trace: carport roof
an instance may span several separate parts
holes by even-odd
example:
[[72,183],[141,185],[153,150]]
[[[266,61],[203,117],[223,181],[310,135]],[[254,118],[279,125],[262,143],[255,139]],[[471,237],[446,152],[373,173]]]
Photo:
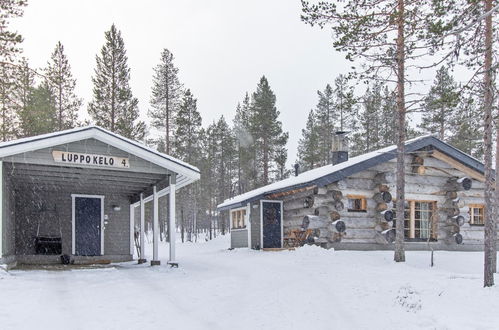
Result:
[[178,174],[177,181],[177,187],[179,188],[198,180],[200,177],[200,172],[198,168],[173,157],[157,151],[143,144],[124,137],[97,126],[87,126],[46,134],[0,143],[0,159],[5,157],[55,146],[87,139],[95,139],[134,155],[159,166],[167,170]]

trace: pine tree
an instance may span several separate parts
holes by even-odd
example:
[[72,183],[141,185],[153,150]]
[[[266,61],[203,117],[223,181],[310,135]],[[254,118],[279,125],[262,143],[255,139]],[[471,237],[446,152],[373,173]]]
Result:
[[128,68],[126,51],[121,34],[113,24],[110,30],[105,33],[106,42],[102,48],[100,55],[96,56],[96,67],[92,80],[94,85],[93,92],[93,100],[89,103],[88,111],[94,121],[98,125],[129,138],[137,140],[142,140],[145,134],[145,123],[139,120],[138,100],[133,95],[129,85],[130,75],[130,69]]
[[[216,151],[216,168],[218,180],[217,181],[217,203],[221,203],[226,199],[234,196],[233,184],[232,184],[235,172],[234,160],[236,156],[236,138],[222,115],[215,126]],[[227,214],[222,214],[219,217],[219,227],[222,235],[226,233],[228,221]]]
[[249,121],[250,115],[250,98],[247,92],[241,104],[236,107],[236,112],[233,123],[234,134],[236,139],[237,161],[237,193],[241,194],[251,189],[253,186],[252,182],[255,177],[255,173],[253,171],[255,162],[254,155],[254,141],[250,131],[250,125]]
[[19,55],[22,51],[20,45],[23,40],[22,36],[16,31],[12,30],[10,24],[12,19],[23,16],[23,10],[27,3],[25,0],[0,0],[0,94],[0,140],[6,141],[14,137],[16,132],[15,131],[14,120],[16,103],[15,98],[16,82],[17,76]]
[[[383,92],[381,110],[381,117],[380,121],[382,134],[381,133],[382,147],[393,145],[397,143],[397,139],[396,132],[393,127],[396,127],[396,118],[394,114],[397,108],[396,93],[388,88],[388,86],[383,86]],[[412,132],[407,132],[407,138],[415,137],[418,133]]]
[[443,66],[437,71],[434,83],[424,101],[423,106],[423,115],[421,124],[419,126],[424,132],[432,134],[437,134],[440,139],[446,141],[452,133],[453,127],[452,118],[454,117],[459,101],[458,86],[451,75],[449,73],[447,67]]
[[357,125],[356,120],[358,115],[356,105],[356,101],[354,95],[353,87],[349,86],[347,78],[343,75],[339,75],[335,80],[335,87],[333,92],[335,101],[334,106],[336,110],[337,114],[337,119],[338,121],[335,128],[340,131],[354,131]]
[[15,91],[13,96],[15,105],[14,112],[15,112],[11,117],[11,121],[10,123],[11,127],[14,131],[14,137],[22,137],[23,133],[19,126],[19,119],[21,113],[28,113],[28,107],[31,101],[31,96],[35,87],[35,71],[29,67],[29,64],[27,59],[23,57],[17,67],[16,72],[16,86]]
[[483,145],[482,141],[483,135],[483,128],[481,125],[480,107],[476,104],[479,103],[470,95],[468,95],[460,98],[460,102],[452,118],[450,118],[451,127],[453,127],[452,134],[448,139],[448,142],[455,147],[464,152],[473,156],[478,159],[483,159]]
[[0,78],[1,76],[0,88],[0,137],[2,141],[7,141],[15,137],[15,112],[16,104],[14,99],[14,95],[16,91],[16,82],[14,78],[16,69],[14,66],[0,65]]
[[55,98],[52,93],[50,88],[46,82],[45,82],[31,90],[28,99],[28,103],[25,109],[22,109],[19,113],[19,118],[20,134],[24,137],[33,136],[52,132],[56,130],[57,124],[57,109],[55,103]]
[[23,40],[22,36],[18,32],[10,30],[10,20],[14,18],[23,17],[23,7],[27,5],[27,1],[23,0],[0,0],[0,64],[4,65],[13,64],[16,62],[16,57],[21,51],[19,45]]
[[431,51],[425,46],[428,42],[425,33],[429,19],[433,13],[429,10],[428,6],[421,6],[420,1],[408,0],[369,0],[363,1],[349,0],[339,6],[335,3],[320,0],[316,5],[302,0],[303,13],[302,20],[311,25],[317,25],[322,28],[326,26],[331,27],[334,38],[334,47],[339,51],[345,52],[348,60],[361,60],[362,64],[359,70],[354,67],[352,74],[365,80],[370,79],[386,81],[396,79],[397,101],[396,123],[397,133],[397,163],[396,178],[397,214],[394,259],[397,263],[405,261],[404,240],[404,227],[405,171],[404,159],[405,155],[407,98],[405,87],[409,81],[407,74],[407,61],[419,61]]
[[307,171],[322,165],[323,159],[320,154],[319,150],[319,141],[320,139],[318,129],[318,125],[314,110],[310,110],[307,121],[306,126],[302,131],[302,136],[298,143],[298,154],[299,164],[302,171]]
[[331,162],[331,154],[332,138],[334,131],[334,125],[339,120],[339,116],[336,112],[335,103],[333,97],[333,89],[328,83],[323,92],[317,91],[319,99],[318,103],[316,107],[315,114],[317,125],[316,124],[317,144],[318,149],[315,152],[317,153],[320,160],[316,165],[321,166],[325,165]]
[[64,52],[64,48],[59,40],[53,52],[45,70],[45,75],[54,96],[54,100],[57,111],[57,130],[62,130],[72,128],[78,126],[78,112],[82,104],[82,99],[77,97],[75,93],[76,79],[74,79],[71,71],[71,67],[67,58]]
[[354,155],[363,154],[375,150],[380,149],[383,145],[381,136],[383,135],[382,128],[382,97],[380,84],[375,84],[368,87],[363,98],[363,109],[360,114],[359,119],[360,130],[354,134],[352,139],[353,145],[352,147]]
[[163,144],[167,154],[171,154],[171,138],[170,136],[172,131],[176,113],[182,96],[182,85],[179,80],[178,75],[178,68],[173,64],[174,56],[166,47],[162,52],[160,63],[155,67],[154,71],[152,93],[150,103],[153,108],[149,110],[148,114],[151,119],[151,125],[162,133],[162,137],[156,142]]
[[251,108],[251,112],[249,120],[250,126],[250,131],[254,139],[255,155],[258,153],[257,163],[259,168],[259,175],[256,181],[258,185],[265,185],[272,181],[271,172],[276,165],[276,159],[280,152],[287,142],[288,134],[283,132],[282,127],[282,123],[278,120],[279,112],[275,106],[276,99],[275,95],[271,89],[265,76],[262,76],[256,90],[253,94]]

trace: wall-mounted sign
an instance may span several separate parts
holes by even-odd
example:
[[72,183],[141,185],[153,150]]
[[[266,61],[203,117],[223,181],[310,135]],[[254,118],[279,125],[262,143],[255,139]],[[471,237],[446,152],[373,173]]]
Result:
[[53,158],[55,162],[71,164],[83,165],[98,166],[108,167],[129,168],[130,166],[128,158],[118,157],[106,155],[89,154],[72,152],[58,151],[52,151]]

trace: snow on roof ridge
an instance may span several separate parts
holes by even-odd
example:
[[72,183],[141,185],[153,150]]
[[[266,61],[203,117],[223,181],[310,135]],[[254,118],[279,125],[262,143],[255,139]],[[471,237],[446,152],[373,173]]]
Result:
[[[392,145],[386,147],[353,157],[346,161],[335,165],[328,164],[318,168],[312,169],[308,171],[300,173],[298,176],[293,176],[270,184],[227,199],[216,207],[219,208],[242,202],[256,196],[271,192],[275,190],[306,183],[330,174],[366,160],[372,158],[378,154],[385,153],[396,150],[397,145]],[[405,141],[405,145],[432,136],[431,134],[428,134]]]
[[125,141],[138,147],[146,150],[174,162],[198,172],[199,174],[200,170],[198,168],[181,160],[174,157],[158,151],[144,144],[130,139],[110,131],[97,125],[92,124],[85,126],[79,127],[48,133],[12,140],[10,141],[0,142],[0,149],[6,147],[22,143],[28,143],[34,141],[41,140],[58,136],[63,135],[71,134],[87,130],[95,130],[103,132],[108,134],[114,137]]

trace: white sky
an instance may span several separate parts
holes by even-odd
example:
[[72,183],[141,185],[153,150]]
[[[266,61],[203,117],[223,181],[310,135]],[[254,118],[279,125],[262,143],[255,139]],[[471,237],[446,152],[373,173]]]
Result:
[[77,92],[85,101],[84,111],[92,96],[92,84],[91,79],[95,65],[95,56],[100,50],[104,42],[104,34],[114,22],[122,32],[129,59],[131,71],[131,85],[134,95],[138,97],[141,114],[145,117],[148,108],[153,68],[158,63],[161,50],[166,47],[174,53],[182,82],[191,89],[198,101],[198,108],[202,115],[204,127],[223,114],[228,120],[232,120],[237,102],[242,99],[246,91],[253,92],[261,76],[266,75],[277,97],[277,107],[280,112],[284,130],[289,131],[289,161],[294,163],[297,145],[309,111],[317,102],[316,90],[323,89],[328,82],[332,83],[337,75],[347,70],[348,66],[342,55],[334,53],[329,33],[306,25],[300,21],[301,6],[300,1],[281,0],[219,1],[186,0],[180,1],[109,1],[30,0],[23,17],[12,24],[25,38],[23,45],[24,53],[34,68],[44,67],[58,40],[63,43],[77,81]]
[[[92,77],[95,65],[95,57],[104,43],[104,34],[114,22],[122,32],[131,70],[131,85],[134,95],[138,98],[141,115],[145,120],[149,104],[153,68],[158,64],[161,50],[167,48],[174,53],[182,82],[192,91],[197,99],[204,126],[224,115],[228,121],[232,121],[237,103],[242,100],[246,91],[253,92],[261,76],[266,75],[277,98],[277,104],[284,130],[289,132],[288,153],[288,164],[295,162],[297,145],[309,111],[317,102],[317,90],[322,90],[327,83],[333,84],[335,77],[341,73],[347,73],[351,64],[333,49],[329,31],[306,25],[300,20],[301,4],[299,0],[248,0],[244,1],[224,0],[145,0],[141,1],[119,0],[91,0],[81,1],[59,0],[30,0],[23,17],[13,22],[13,26],[24,36],[24,55],[28,57],[32,68],[44,68],[58,40],[63,43],[77,82],[77,94],[85,99],[81,117],[87,117],[86,106],[92,97]],[[426,89],[433,79],[433,73],[424,73],[427,84],[418,88]]]

